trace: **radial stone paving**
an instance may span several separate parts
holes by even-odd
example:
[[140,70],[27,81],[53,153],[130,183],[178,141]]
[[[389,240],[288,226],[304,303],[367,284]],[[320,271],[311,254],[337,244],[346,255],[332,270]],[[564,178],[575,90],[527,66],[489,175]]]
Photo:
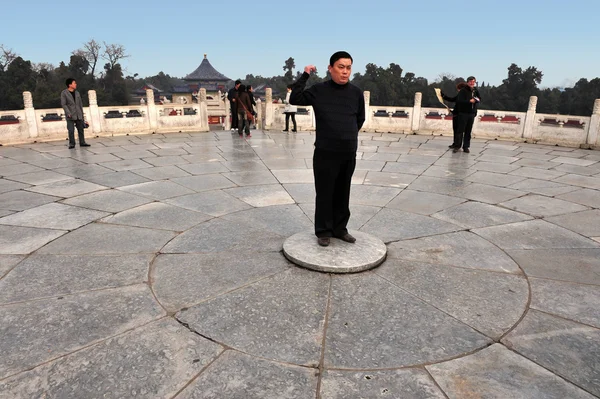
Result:
[[313,231],[315,193],[311,168],[314,134],[252,131],[252,139],[240,139],[235,131],[90,138],[91,147],[68,150],[64,141],[0,147],[0,398],[258,398],[262,399],[447,398],[599,398],[600,390],[600,156],[595,151],[474,138],[471,154],[447,152],[450,138],[362,132],[351,193],[349,227],[358,240],[353,245],[334,238],[328,247],[318,247]]

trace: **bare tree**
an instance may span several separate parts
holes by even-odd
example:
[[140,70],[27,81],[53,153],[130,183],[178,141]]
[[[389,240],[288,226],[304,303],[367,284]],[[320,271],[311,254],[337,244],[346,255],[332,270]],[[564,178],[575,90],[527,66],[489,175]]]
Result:
[[12,61],[18,57],[18,54],[11,49],[10,49],[6,47],[2,44],[0,44],[0,69],[5,69]]
[[45,62],[39,62],[41,63],[36,63],[32,64],[32,69],[36,72],[38,73],[42,71],[43,70],[52,71],[56,68],[55,67],[53,64]]
[[103,41],[105,49],[101,57],[108,61],[111,69],[122,59],[129,57],[130,55],[126,54],[125,46],[118,44],[108,44]]
[[92,77],[95,77],[95,70],[99,59],[101,55],[100,52],[102,48],[101,44],[100,44],[94,40],[96,39],[92,39],[87,42],[83,44],[83,48],[73,51],[72,55],[82,56],[88,61],[91,67],[91,73]]

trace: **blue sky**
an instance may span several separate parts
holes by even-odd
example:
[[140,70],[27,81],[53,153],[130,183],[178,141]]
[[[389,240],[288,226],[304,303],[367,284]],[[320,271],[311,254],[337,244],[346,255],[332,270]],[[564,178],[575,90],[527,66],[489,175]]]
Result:
[[535,66],[544,73],[542,87],[570,86],[579,78],[593,79],[600,76],[600,0],[519,0],[483,0],[471,2],[430,0],[408,1],[305,0],[205,1],[106,0],[102,2],[27,0],[20,2],[12,0],[3,4],[0,28],[0,42],[31,62],[67,62],[72,51],[91,39],[124,45],[131,57],[121,62],[127,74],[154,75],[161,71],[176,77],[183,77],[198,67],[205,52],[215,69],[232,79],[243,78],[247,74],[270,76],[282,74],[284,61],[293,56],[298,70],[309,64],[315,64],[321,76],[325,73],[330,54],[338,50],[350,51],[354,59],[353,72],[364,73],[367,62],[386,67],[393,61],[405,70],[433,81],[442,73],[462,76],[475,75],[479,81],[498,85],[506,78],[508,65],[515,63],[522,67]]

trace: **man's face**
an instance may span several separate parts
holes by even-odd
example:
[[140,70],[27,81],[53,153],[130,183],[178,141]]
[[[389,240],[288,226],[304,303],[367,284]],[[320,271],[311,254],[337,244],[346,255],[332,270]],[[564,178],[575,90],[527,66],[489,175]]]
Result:
[[472,80],[467,81],[467,83],[470,88],[474,88],[476,83],[476,81],[472,79]]
[[68,88],[74,90],[77,88],[77,82],[75,81],[73,81],[69,86]]
[[236,90],[239,89],[240,84],[236,84],[235,87]]
[[351,74],[352,68],[352,60],[348,58],[340,58],[335,62],[333,66],[328,66],[328,70],[330,73],[333,81],[337,84],[342,85],[348,83]]

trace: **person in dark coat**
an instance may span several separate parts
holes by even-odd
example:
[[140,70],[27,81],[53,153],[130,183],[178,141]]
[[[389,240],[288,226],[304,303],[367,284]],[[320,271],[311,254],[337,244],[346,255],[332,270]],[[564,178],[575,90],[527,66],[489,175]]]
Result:
[[61,100],[61,107],[63,108],[67,126],[69,142],[68,148],[72,150],[75,146],[75,140],[74,133],[75,127],[77,128],[80,147],[89,147],[90,145],[85,142],[84,131],[84,124],[83,103],[80,93],[76,90],[77,86],[76,80],[72,78],[68,78],[65,82],[67,88],[61,92],[60,98]]
[[237,97],[237,93],[238,89],[241,84],[241,80],[236,80],[234,87],[229,90],[228,93],[227,98],[230,102],[231,108],[231,129],[235,131],[238,127],[238,117],[237,104],[235,98]]
[[457,127],[454,136],[454,141],[452,147],[455,154],[462,147],[464,152],[469,153],[472,129],[477,112],[478,105],[481,100],[480,94],[475,87],[476,83],[475,77],[471,76],[467,78],[467,84],[460,89],[456,98],[456,105],[454,110],[457,120]]
[[[454,109],[451,111],[452,115],[452,123],[453,133],[455,137],[458,133],[458,118],[457,116],[458,112]],[[441,90],[441,95],[442,99],[447,100],[445,101],[456,103],[456,102],[458,95],[451,97],[447,95],[442,91]],[[456,87],[458,93],[463,87],[467,86],[468,85],[464,82],[460,82]],[[449,146],[450,149],[454,149],[454,143]]]
[[243,137],[243,132],[245,131],[247,139],[251,137],[250,130],[250,122],[248,117],[248,113],[252,114],[253,112],[252,104],[248,93],[244,85],[239,85],[238,92],[236,97],[238,117],[238,132],[240,137]]

